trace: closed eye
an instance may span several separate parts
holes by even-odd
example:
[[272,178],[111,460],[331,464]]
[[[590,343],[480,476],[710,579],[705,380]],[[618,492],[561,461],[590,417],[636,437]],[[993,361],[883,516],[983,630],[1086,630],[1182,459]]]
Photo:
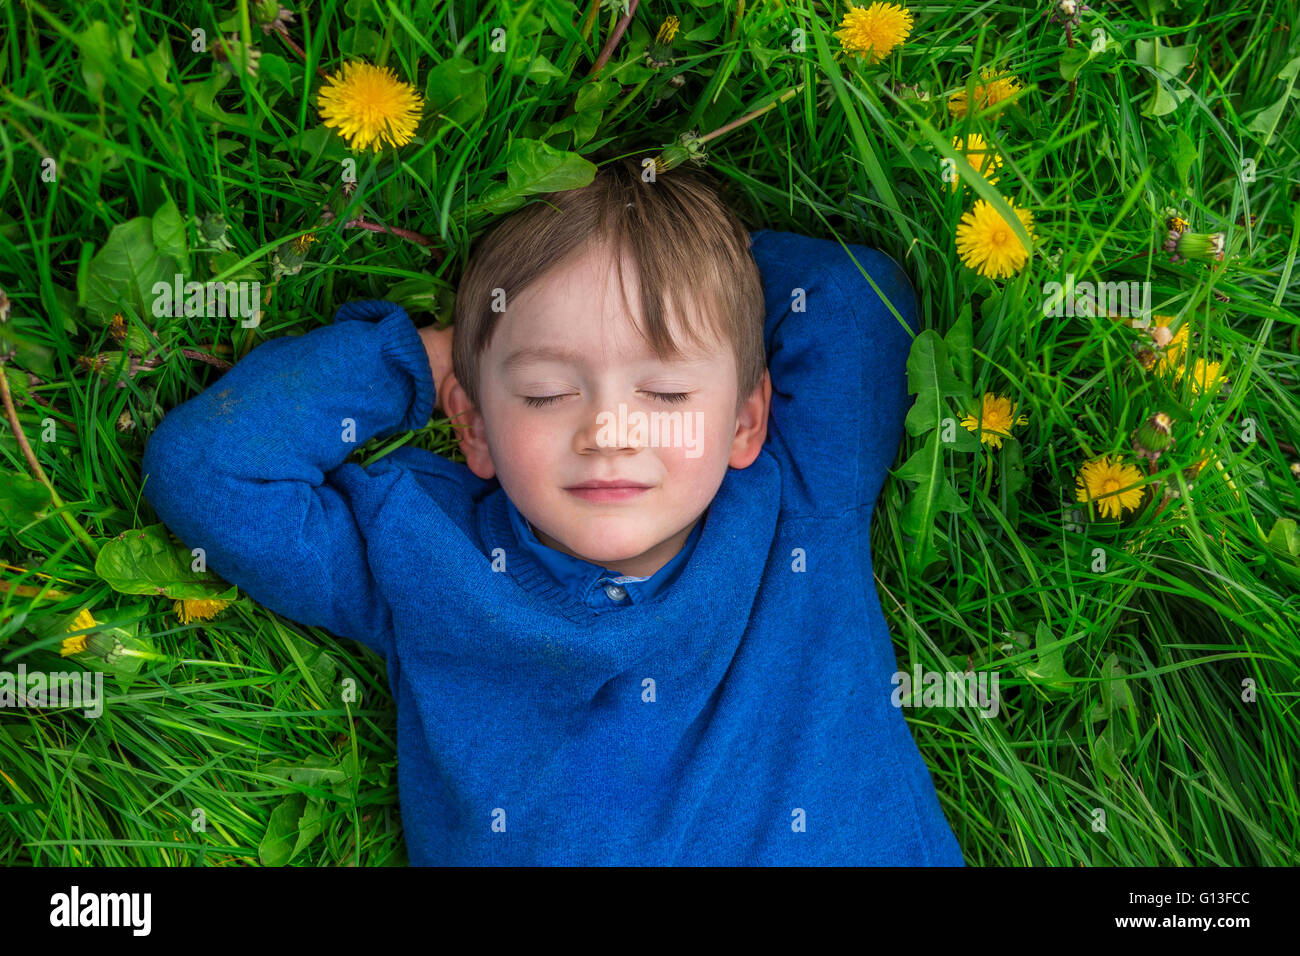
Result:
[[[547,405],[567,396],[562,394],[552,396],[525,396],[524,399],[527,404],[533,407],[539,407]],[[646,393],[668,403],[679,403],[688,400],[691,393],[666,393],[648,392]]]

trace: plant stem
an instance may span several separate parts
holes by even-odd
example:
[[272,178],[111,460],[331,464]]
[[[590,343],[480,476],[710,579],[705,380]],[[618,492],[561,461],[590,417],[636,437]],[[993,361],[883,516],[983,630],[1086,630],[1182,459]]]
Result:
[[6,361],[0,360],[0,397],[12,430],[23,454],[34,477],[44,485],[50,493],[53,502],[64,520],[76,536],[86,545],[92,556],[98,557],[99,549],[88,533],[64,507],[64,503],[40,465],[20,426],[5,372]]

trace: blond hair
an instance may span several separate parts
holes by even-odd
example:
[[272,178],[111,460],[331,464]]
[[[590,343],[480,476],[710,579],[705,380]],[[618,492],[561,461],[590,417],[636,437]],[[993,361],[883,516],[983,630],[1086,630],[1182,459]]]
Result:
[[503,293],[507,303],[568,258],[599,244],[615,253],[624,303],[628,298],[623,275],[623,257],[630,257],[636,266],[644,329],[638,329],[662,362],[682,354],[668,321],[667,303],[671,295],[681,317],[688,297],[700,307],[702,322],[682,322],[690,339],[706,348],[709,342],[730,342],[736,362],[739,407],[760,383],[766,365],[763,335],[765,308],[761,277],[749,249],[749,232],[720,196],[714,179],[686,165],[657,173],[653,182],[642,181],[640,159],[616,158],[599,168],[592,182],[584,187],[548,193],[498,222],[477,241],[460,281],[454,306],[453,371],[473,405],[480,407],[479,358],[489,346],[503,313],[492,310],[493,302]]

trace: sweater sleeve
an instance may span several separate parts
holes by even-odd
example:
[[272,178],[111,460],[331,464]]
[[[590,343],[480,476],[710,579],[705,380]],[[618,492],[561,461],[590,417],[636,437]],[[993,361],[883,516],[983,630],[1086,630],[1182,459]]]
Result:
[[330,476],[351,452],[368,440],[423,426],[432,415],[435,385],[423,341],[405,310],[391,303],[377,300],[348,303],[338,310],[334,323],[298,336],[286,336],[261,343],[217,382],[169,412],[151,435],[142,460],[143,494],[166,525],[189,547],[204,548],[208,567],[267,607],[305,625],[318,626],[363,643],[388,658],[393,644],[392,614],[371,573],[365,543],[348,500]]
[[[838,242],[761,228],[751,235],[751,250],[763,279],[766,313],[764,337],[772,383],[769,435],[775,453],[789,463],[797,485],[793,492],[810,513],[838,513],[864,505],[873,507],[903,438],[903,422],[911,401],[906,388],[906,361],[918,322],[915,293],[903,269],[889,256],[868,246],[849,244],[851,257]],[[909,326],[906,330],[866,278],[868,274]]]

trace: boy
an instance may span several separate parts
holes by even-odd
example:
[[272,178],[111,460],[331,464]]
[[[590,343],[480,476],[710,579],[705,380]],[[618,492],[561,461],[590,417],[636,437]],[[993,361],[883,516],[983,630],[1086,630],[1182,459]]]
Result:
[[[275,612],[366,644],[385,658],[397,707],[399,786],[409,859],[414,864],[963,864],[903,715],[890,704],[896,662],[874,587],[868,543],[871,510],[902,437],[908,333],[836,242],[761,229],[751,237],[701,174],[678,168],[645,183],[634,159],[607,163],[588,187],[551,194],[504,219],[479,242],[458,288],[454,330],[417,330],[402,308],[380,300],[345,304],[331,326],[262,343],[217,383],[167,414],[144,454],[145,496],[187,547],[205,547],[209,566]],[[364,441],[423,426],[439,403],[457,424],[467,466],[406,446],[363,468],[343,459]],[[879,251],[849,247],[902,317],[915,324],[914,296],[901,268]]]

